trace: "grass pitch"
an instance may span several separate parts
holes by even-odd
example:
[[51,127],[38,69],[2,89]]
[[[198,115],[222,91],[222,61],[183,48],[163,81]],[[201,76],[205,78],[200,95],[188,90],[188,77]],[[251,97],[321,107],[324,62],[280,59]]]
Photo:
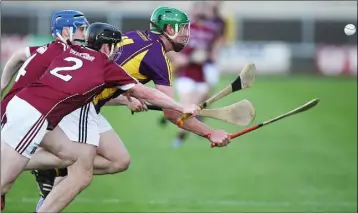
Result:
[[[123,174],[96,176],[91,186],[84,191],[65,211],[70,212],[184,212],[217,212],[221,211],[244,212],[311,212],[315,211],[326,212],[357,212],[357,84],[354,78],[331,78],[306,76],[286,77],[266,77],[258,76],[254,86],[247,90],[233,94],[214,104],[214,106],[223,106],[245,98],[251,100],[256,109],[256,123],[286,112],[316,97],[321,98],[319,105],[309,111],[299,114],[235,139],[229,147],[220,149],[210,149],[208,141],[193,135],[180,149],[172,149],[171,144],[176,132],[176,128],[173,124],[164,129],[158,126],[159,112],[140,113],[132,116],[126,107],[106,107],[103,113],[124,141],[131,154],[132,160],[130,169]],[[7,196],[7,208],[5,212],[30,212],[34,210],[38,197],[36,185],[32,176],[27,172],[20,177]],[[243,128],[208,119],[205,121],[215,127],[234,132]],[[223,78],[218,90],[231,81],[232,76]]]

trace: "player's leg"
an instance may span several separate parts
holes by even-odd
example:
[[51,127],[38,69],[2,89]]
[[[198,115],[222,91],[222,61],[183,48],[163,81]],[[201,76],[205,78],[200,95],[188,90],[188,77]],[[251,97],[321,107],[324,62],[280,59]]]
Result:
[[[117,134],[112,128],[106,119],[100,114],[98,114],[98,123],[99,141],[99,145],[97,148],[97,154],[94,161],[94,175],[111,174],[121,172],[127,170],[129,166],[130,162],[130,156],[126,148],[121,140]],[[67,130],[72,128],[63,127],[69,136],[74,139],[73,135]],[[66,161],[56,164],[62,167],[66,165]],[[97,139],[97,136],[92,134],[92,137],[90,134],[88,137]],[[87,125],[87,131],[95,132],[94,128],[88,129]],[[65,126],[72,126],[69,123]],[[55,174],[55,171],[50,173]],[[91,145],[96,145],[95,143]],[[43,172],[48,172],[47,170]],[[59,161],[62,159],[58,159]],[[41,173],[41,171],[38,172]]]
[[[180,94],[179,92],[179,96],[181,100],[181,103],[186,104],[199,104],[206,100],[207,94],[208,96],[209,86],[204,82],[198,82],[192,79],[187,78],[189,79],[186,80],[190,80],[192,86],[190,88],[189,86],[189,82],[186,87],[191,89],[186,92],[187,93]],[[178,135],[173,143],[173,146],[176,147],[180,146],[184,140],[188,137],[188,132],[182,129],[179,129]],[[180,84],[176,86],[180,88]],[[199,117],[198,118],[199,120],[203,120]],[[184,83],[183,86],[185,86]]]
[[[190,104],[194,102],[195,96],[195,80],[194,82],[191,78],[185,77],[180,77],[176,80],[175,84],[175,88],[177,92],[180,104]],[[172,145],[175,147],[179,147],[185,139],[186,139],[188,135],[186,131],[182,129],[179,129],[176,137]]]
[[56,167],[65,168],[74,163],[77,159],[77,153],[73,146],[73,142],[69,139],[62,129],[58,126],[53,130],[48,132],[45,136],[43,140],[39,149],[38,148],[26,167],[26,170],[32,170],[31,174],[32,173],[35,177],[40,193],[40,200],[38,206],[40,206],[43,200],[51,191],[54,185],[55,177],[60,176],[67,176],[67,170],[61,169],[52,169]]
[[[195,96],[196,98],[194,103],[199,104],[203,102],[208,99],[210,91],[210,86],[205,82],[196,82],[195,91]],[[199,116],[197,116],[197,119],[201,121],[203,121],[203,117]]]
[[55,187],[52,190],[44,201],[42,205],[37,212],[60,212],[82,191],[91,183],[93,174],[93,164],[94,158],[96,154],[96,146],[89,144],[74,143],[75,147],[78,152],[78,158],[76,162],[68,168],[68,176],[60,183]]
[[4,195],[10,188],[13,183],[23,170],[34,152],[46,133],[47,121],[44,116],[28,103],[25,101],[15,96],[9,103],[6,111],[7,121],[1,130],[1,194]]
[[219,82],[220,78],[220,71],[216,63],[207,63],[203,65],[203,70],[204,74],[205,82],[207,82],[210,88],[210,90],[216,86]]
[[25,170],[45,169],[60,168],[64,168],[70,165],[76,161],[77,157],[77,152],[72,147],[73,143],[64,131],[58,126],[53,130],[48,132],[45,136],[41,144],[41,148],[37,149],[33,156],[27,165]]
[[44,201],[53,188],[54,187],[67,177],[67,168],[63,169],[54,169],[38,170],[34,170],[31,172],[35,177],[36,183],[37,181],[38,188],[40,192],[40,198],[38,202],[36,207],[36,211],[41,207]]
[[214,91],[215,88],[218,84],[220,80],[220,71],[218,67],[217,63],[214,63],[210,62],[212,63],[207,63],[203,65],[203,70],[205,82],[207,83],[209,87],[209,92],[208,90],[207,95],[204,99],[207,100],[211,95]]
[[108,121],[99,113],[98,128],[100,135],[100,141],[99,146],[97,149],[97,155],[94,162],[94,175],[108,174],[112,174],[120,172],[127,170],[130,164],[130,157],[129,153],[121,140],[116,132],[112,128]]
[[[67,166],[69,166],[78,159],[78,154],[77,149],[73,148],[73,144],[80,143],[85,143],[93,145],[97,148],[99,141],[98,124],[96,111],[92,103],[90,103],[74,111],[63,118],[50,137],[46,138],[49,141],[53,141],[62,140],[63,134],[68,140],[64,146],[73,150],[69,152],[75,151],[73,158],[66,161],[64,157],[55,159],[57,157],[51,156],[52,165],[42,165],[41,169],[33,171],[31,172],[35,177],[40,193],[40,199],[37,207],[39,208],[44,199],[46,199],[48,195],[55,186],[55,178],[67,176]],[[42,160],[45,158],[50,160],[50,157],[46,150],[40,150],[36,155],[40,156]],[[37,169],[39,167],[33,167],[33,169]],[[46,149],[51,147],[43,147]]]
[[1,211],[5,209],[5,195],[1,195]]

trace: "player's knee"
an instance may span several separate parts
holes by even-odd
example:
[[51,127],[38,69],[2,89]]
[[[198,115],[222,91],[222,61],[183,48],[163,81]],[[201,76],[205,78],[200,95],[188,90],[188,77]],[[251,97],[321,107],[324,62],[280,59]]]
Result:
[[85,187],[89,186],[92,181],[93,177],[93,172],[91,171],[89,172],[87,172],[83,174],[82,183],[82,188],[87,188]]
[[131,162],[130,156],[129,154],[125,154],[113,162],[112,163],[111,169],[110,173],[115,173],[122,172],[126,171],[129,167]]

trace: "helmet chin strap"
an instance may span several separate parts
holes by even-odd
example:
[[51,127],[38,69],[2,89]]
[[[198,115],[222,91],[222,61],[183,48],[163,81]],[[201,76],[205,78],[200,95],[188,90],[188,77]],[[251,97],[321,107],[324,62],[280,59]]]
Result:
[[177,36],[177,32],[174,36],[170,36],[162,30],[159,26],[154,23],[155,22],[150,21],[151,24],[155,27],[156,27],[159,32],[164,36],[165,36],[168,41],[172,44],[174,52],[175,50],[175,52],[179,52],[185,47],[183,46],[185,45],[176,43],[172,40],[175,39]]
[[69,40],[72,41],[73,41],[73,27],[70,27],[69,30],[70,37]]
[[63,37],[59,32],[56,32],[56,36],[63,42],[66,43],[66,41]]
[[114,49],[114,43],[113,45],[112,43],[110,53],[106,56],[111,57],[113,53]]
[[[56,32],[56,36],[64,43],[70,45],[72,45],[71,40],[67,39],[67,40],[58,32]],[[72,30],[70,33],[70,37],[71,39],[71,34]]]

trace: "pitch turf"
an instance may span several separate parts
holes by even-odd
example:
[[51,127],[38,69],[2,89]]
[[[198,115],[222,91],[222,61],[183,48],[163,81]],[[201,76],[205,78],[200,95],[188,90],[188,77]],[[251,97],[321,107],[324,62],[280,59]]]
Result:
[[[215,104],[215,106],[222,106],[244,98],[251,100],[257,111],[255,123],[290,110],[316,97],[322,98],[320,104],[312,110],[286,119],[234,140],[229,147],[221,149],[210,149],[207,141],[192,135],[184,146],[175,150],[170,146],[176,131],[176,126],[167,126],[164,130],[157,125],[160,114],[156,112],[144,113],[131,116],[127,108],[113,107],[105,108],[104,113],[115,129],[120,134],[131,154],[132,160],[130,169],[122,174],[95,177],[91,186],[79,196],[66,210],[73,212],[130,212],[188,211],[213,212],[223,211],[250,212],[270,211],[277,212],[310,212],[314,211],[335,212],[357,212],[357,86],[356,79],[342,78],[300,77],[258,77],[253,88],[232,95]],[[5,212],[32,212],[38,198],[38,194],[34,179],[29,173],[25,173],[18,180],[7,197],[7,208]],[[222,128],[233,132],[242,128],[207,119],[206,122],[218,128]],[[221,88],[230,81],[229,76],[222,79]]]

